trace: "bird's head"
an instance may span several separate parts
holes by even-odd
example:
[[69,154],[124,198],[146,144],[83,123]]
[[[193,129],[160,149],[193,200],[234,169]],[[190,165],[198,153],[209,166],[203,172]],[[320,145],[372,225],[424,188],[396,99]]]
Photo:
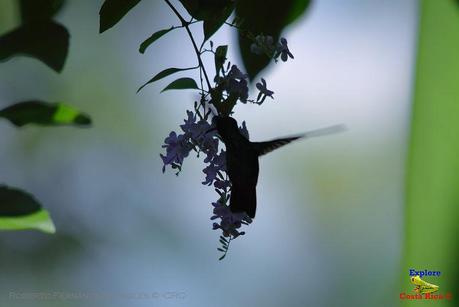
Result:
[[212,119],[215,121],[215,127],[219,134],[224,140],[231,137],[235,133],[239,133],[238,125],[236,120],[234,118],[227,116],[226,117],[220,116],[216,116]]

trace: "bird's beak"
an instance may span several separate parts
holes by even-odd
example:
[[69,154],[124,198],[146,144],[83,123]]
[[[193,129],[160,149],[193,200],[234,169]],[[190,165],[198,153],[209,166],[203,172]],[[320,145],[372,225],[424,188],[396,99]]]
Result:
[[206,131],[205,134],[206,134],[210,132],[215,131],[218,129],[216,127],[212,127]]

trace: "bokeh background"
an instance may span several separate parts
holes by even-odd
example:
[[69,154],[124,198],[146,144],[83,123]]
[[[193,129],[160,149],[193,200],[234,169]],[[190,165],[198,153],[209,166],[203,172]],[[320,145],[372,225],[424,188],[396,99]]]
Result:
[[[202,159],[188,158],[179,177],[170,171],[162,175],[160,155],[164,138],[181,123],[196,96],[189,91],[159,93],[169,80],[148,87],[136,95],[137,87],[166,67],[188,67],[196,62],[184,31],[176,30],[163,37],[143,55],[137,52],[139,44],[154,31],[176,24],[177,20],[161,1],[143,1],[116,26],[102,35],[98,34],[98,12],[102,1],[70,1],[57,18],[71,33],[70,53],[62,74],[57,74],[36,60],[22,57],[0,64],[0,105],[33,98],[70,103],[90,114],[95,122],[91,129],[27,127],[19,130],[5,121],[0,121],[0,181],[32,192],[50,212],[58,231],[54,236],[31,231],[0,233],[0,306],[395,306],[401,289],[398,284],[402,247],[404,164],[406,155],[414,65],[418,14],[416,0],[316,0],[306,14],[284,32],[295,60],[274,64],[262,73],[276,97],[262,105],[241,105],[236,108],[235,118],[246,121],[252,140],[262,140],[341,123],[347,125],[347,131],[341,134],[298,142],[262,158],[258,192],[259,207],[255,222],[246,229],[247,235],[233,242],[226,260],[218,261],[218,232],[211,230],[211,202],[217,198],[213,189],[203,185]],[[156,299],[120,298],[31,301],[10,299],[10,292],[42,292],[130,294],[160,293]],[[217,45],[229,42],[229,57],[233,63],[241,63],[233,29],[224,27],[212,39]],[[19,21],[14,12],[13,0],[0,0],[0,33],[12,29]],[[201,35],[201,27],[195,26],[196,35]],[[179,297],[169,297],[167,293],[180,293]]]

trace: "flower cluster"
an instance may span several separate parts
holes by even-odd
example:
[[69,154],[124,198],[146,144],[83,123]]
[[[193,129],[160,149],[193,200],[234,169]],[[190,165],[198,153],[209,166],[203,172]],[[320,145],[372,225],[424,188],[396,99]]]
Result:
[[245,104],[247,102],[249,89],[248,88],[248,78],[247,74],[243,74],[236,65],[232,65],[226,76],[222,77],[217,77],[216,79],[217,83],[217,87],[221,88],[224,91],[231,97],[232,97],[236,100],[238,99]]
[[287,41],[285,38],[281,38],[279,42],[275,44],[272,36],[267,35],[267,36],[260,34],[255,37],[254,41],[251,45],[250,48],[252,52],[259,55],[264,54],[271,58],[277,60],[280,55],[282,61],[286,62],[290,56],[291,60],[295,57],[293,55],[290,51],[288,47]]
[[223,92],[224,92],[234,101],[239,100],[243,103],[247,103],[249,101],[261,105],[265,100],[267,96],[273,99],[274,92],[268,89],[265,79],[261,78],[261,82],[257,83],[256,86],[259,91],[259,93],[256,100],[248,100],[248,92],[249,92],[247,79],[248,79],[247,74],[242,73],[236,65],[232,65],[230,69],[227,74],[222,77],[218,76],[215,79],[217,84],[216,88],[218,88]]
[[159,154],[164,163],[162,170],[164,174],[167,165],[171,165],[172,169],[178,169],[180,172],[184,158],[188,156],[189,153],[193,147],[191,143],[186,139],[184,134],[178,135],[173,130],[169,135],[164,142],[166,144],[161,147],[166,148],[166,155]]
[[179,126],[184,133],[179,135],[173,130],[165,140],[165,144],[161,147],[166,148],[166,155],[160,154],[164,165],[162,169],[164,173],[167,165],[171,165],[172,168],[180,171],[184,160],[189,154],[191,150],[195,150],[197,152],[204,152],[207,156],[205,161],[212,161],[217,154],[219,141],[216,137],[216,131],[211,131],[211,126],[204,118],[196,122],[197,117],[195,113],[187,110],[187,119],[184,120],[185,123]]
[[223,174],[226,170],[226,155],[224,150],[221,150],[220,153],[212,156],[208,155],[204,161],[204,162],[209,164],[203,170],[206,176],[205,181],[201,183],[209,186],[213,184],[215,188],[225,190],[230,187],[230,182],[223,179]]
[[220,200],[211,204],[214,206],[213,213],[215,214],[210,218],[213,220],[219,218],[221,219],[220,223],[213,222],[213,229],[221,229],[223,232],[223,236],[226,237],[232,236],[232,238],[235,238],[246,233],[242,231],[238,231],[242,224],[249,225],[253,220],[244,212],[237,213],[233,213],[224,201]]
[[[166,151],[166,155],[160,154],[163,162],[163,173],[167,165],[179,170],[177,175],[180,171],[184,160],[189,154],[193,150],[198,153],[203,152],[206,156],[203,162],[207,164],[203,171],[205,175],[205,179],[202,183],[209,186],[213,185],[220,198],[217,202],[213,203],[214,206],[212,220],[221,219],[219,223],[213,222],[213,229],[221,229],[225,237],[232,236],[233,239],[245,233],[238,231],[242,224],[249,224],[252,220],[244,213],[232,213],[225,200],[229,199],[230,193],[231,183],[226,173],[226,154],[224,149],[219,150],[219,140],[216,132],[212,125],[205,119],[201,119],[197,122],[197,114],[191,111],[187,111],[187,117],[184,122],[180,127],[183,133],[178,135],[173,130],[164,141],[163,147]],[[245,121],[240,128],[241,133],[249,139],[249,136]]]

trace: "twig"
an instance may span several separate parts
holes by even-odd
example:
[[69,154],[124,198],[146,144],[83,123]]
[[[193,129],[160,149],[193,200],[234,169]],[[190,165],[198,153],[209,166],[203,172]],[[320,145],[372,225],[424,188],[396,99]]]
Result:
[[178,18],[182,24],[182,25],[186,30],[191,40],[194,49],[198,59],[198,62],[202,69],[209,91],[210,91],[212,87],[207,74],[204,67],[201,57],[200,52],[198,48],[192,33],[191,32],[189,28],[190,23],[185,20],[177,10],[171,3],[169,0],[164,0],[166,3],[168,5]]

